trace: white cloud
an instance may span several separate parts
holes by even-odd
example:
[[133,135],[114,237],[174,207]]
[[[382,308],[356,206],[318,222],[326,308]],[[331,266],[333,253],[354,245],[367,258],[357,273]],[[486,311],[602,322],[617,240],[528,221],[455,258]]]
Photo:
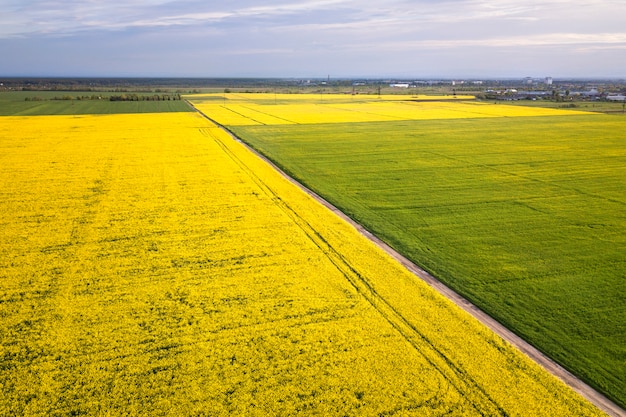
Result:
[[[299,56],[288,63],[294,68],[300,61],[324,66],[320,60],[329,59],[328,66],[364,68],[372,64],[371,57],[385,55],[388,62],[376,63],[380,67],[386,65],[399,67],[418,60],[421,54],[440,59],[442,67],[460,55],[476,61],[468,64],[477,68],[489,59],[485,54],[510,49],[532,61],[533,54],[542,54],[542,63],[557,60],[565,61],[567,57],[585,53],[611,60],[615,68],[620,67],[626,40],[623,18],[626,14],[626,2],[622,0],[306,0],[235,0],[224,2],[213,0],[0,0],[0,53],[11,50],[11,63],[16,69],[20,61],[19,51],[50,50],[49,56],[69,56],[73,50],[96,51],[108,62],[125,61],[141,53],[142,60],[150,69],[164,65],[162,57],[180,54],[184,47],[186,60],[195,56],[228,57],[253,69],[266,56],[265,66],[270,67],[275,57]],[[38,58],[32,54],[21,59],[35,64]],[[9,63],[0,61],[0,74],[8,68]],[[544,53],[549,47],[555,50],[554,56]],[[78,56],[66,60],[80,63],[82,59]],[[281,63],[275,62],[276,72],[280,75]],[[50,63],[41,58],[42,68]],[[591,60],[580,64],[592,66]],[[498,65],[508,65],[503,59]]]
[[474,22],[529,21],[544,21],[556,26],[585,23],[594,26],[602,26],[602,21],[587,21],[592,16],[603,16],[609,22],[626,14],[626,3],[607,0],[545,0],[512,0],[482,1],[476,0],[426,1],[390,0],[377,2],[349,0],[266,1],[262,4],[247,5],[241,1],[220,3],[200,1],[136,0],[119,1],[35,0],[18,1],[9,0],[0,16],[0,37],[26,36],[38,33],[53,34],[63,34],[98,29],[103,30],[179,26],[190,26],[228,21],[236,29],[238,24],[259,19],[259,23],[269,29],[275,26],[289,26],[281,17],[299,16],[305,18],[317,19],[323,16],[323,21],[308,21],[305,27],[300,21],[293,26],[303,29],[354,28],[366,22],[377,27],[397,25],[401,29],[404,24],[438,26],[439,30],[457,30],[452,25]]
[[6,6],[0,17],[0,37],[26,36],[38,33],[53,34],[57,33],[65,35],[70,33],[97,29],[102,30],[156,27],[196,25],[205,23],[260,18],[270,18],[274,16],[285,16],[332,8],[346,2],[341,0],[316,0],[287,3],[276,3],[263,6],[235,7],[228,4],[219,4],[188,2],[130,0],[122,2],[33,0],[29,2],[13,2]]
[[552,33],[550,34],[506,37],[486,39],[459,39],[437,40],[401,41],[396,42],[389,44],[383,44],[377,45],[378,47],[393,48],[399,50],[409,48],[456,48],[479,47],[514,48],[521,47],[542,47],[575,46],[604,47],[622,47],[626,46],[626,33],[599,33],[591,34],[569,33]]

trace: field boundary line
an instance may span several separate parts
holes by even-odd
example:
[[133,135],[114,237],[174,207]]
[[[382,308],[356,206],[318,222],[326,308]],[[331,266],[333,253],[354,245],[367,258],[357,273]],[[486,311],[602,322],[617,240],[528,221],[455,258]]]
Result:
[[187,100],[184,100],[200,115],[228,133],[232,139],[241,144],[258,157],[267,163],[286,179],[352,226],[362,235],[375,244],[413,274],[491,330],[504,340],[513,346],[598,408],[610,416],[615,417],[626,417],[626,411],[601,393],[589,385],[489,315],[465,298],[441,282],[400,253],[316,193],[305,186],[289,175],[274,163],[242,140],[226,127],[203,113]]

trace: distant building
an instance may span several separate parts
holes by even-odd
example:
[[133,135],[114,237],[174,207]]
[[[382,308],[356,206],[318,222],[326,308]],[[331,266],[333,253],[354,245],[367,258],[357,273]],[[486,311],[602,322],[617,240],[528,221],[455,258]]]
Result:
[[582,96],[589,98],[595,98],[599,96],[600,96],[600,92],[595,88],[593,88],[588,91],[584,92],[581,93]]
[[394,83],[389,85],[391,86],[389,87],[396,88],[409,88],[410,84],[408,83]]
[[622,94],[618,95],[608,95],[606,98],[607,100],[612,101],[626,101],[626,96]]
[[551,77],[546,77],[544,81],[544,84],[547,85],[552,85],[553,83],[553,78]]

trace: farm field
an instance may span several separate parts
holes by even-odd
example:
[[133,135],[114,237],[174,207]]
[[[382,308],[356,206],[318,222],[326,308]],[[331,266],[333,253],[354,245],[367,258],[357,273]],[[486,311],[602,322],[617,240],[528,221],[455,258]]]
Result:
[[[197,106],[275,162],[292,175],[461,294],[618,403],[626,405],[626,279],[626,216],[624,194],[626,187],[626,152],[623,137],[626,121],[623,117],[556,109],[465,103],[432,103],[447,108],[438,119],[436,112],[401,121],[341,123],[343,115],[329,117],[328,123],[299,125],[238,123],[224,117],[200,100]],[[283,117],[281,107],[254,102],[246,106]],[[494,117],[468,116],[466,106],[481,108]],[[301,104],[312,108],[316,96]],[[362,104],[354,104],[356,113]],[[458,118],[449,118],[456,110]]]
[[0,318],[0,415],[42,416],[81,415],[443,415],[602,415],[593,406],[412,275],[339,218],[314,201],[220,129],[195,113],[133,114],[129,115],[0,117]]
[[601,101],[583,101],[561,102],[554,102],[547,100],[538,100],[534,101],[530,100],[523,100],[519,101],[510,101],[505,104],[513,106],[536,107],[543,107],[564,109],[569,108],[583,111],[598,112],[610,114],[624,114],[624,104],[619,102]]
[[[0,93],[0,116],[18,115],[22,116],[33,115],[67,115],[90,114],[115,114],[173,112],[185,112],[192,111],[183,100],[153,100],[157,96],[173,96],[172,94],[150,93],[127,93],[83,92],[43,91],[6,91]],[[127,94],[135,94],[139,100],[143,96],[152,100],[131,101],[110,101],[110,96],[120,96]],[[101,99],[92,99],[92,97],[101,97]],[[88,99],[78,99],[85,97]]]
[[437,101],[445,97],[438,96],[428,99],[424,96],[389,95],[375,96],[282,94],[208,94],[187,96],[197,109],[223,125],[230,126],[317,124],[334,123],[383,122],[410,120],[511,117],[528,116],[587,114],[570,110],[497,105],[474,101],[463,100],[464,96]]

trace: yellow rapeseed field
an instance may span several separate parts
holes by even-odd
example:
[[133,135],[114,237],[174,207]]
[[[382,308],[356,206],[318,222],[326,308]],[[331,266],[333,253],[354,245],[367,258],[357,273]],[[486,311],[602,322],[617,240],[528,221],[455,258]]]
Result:
[[125,115],[0,117],[0,318],[0,416],[167,416],[416,415],[596,416],[602,413],[401,267],[349,225],[317,203],[217,127],[195,113]]
[[468,101],[469,96],[458,97],[424,96],[393,95],[369,96],[294,94],[205,94],[187,96],[196,108],[217,122],[225,126],[337,123],[398,121],[399,120],[420,120],[503,117],[528,117],[560,115],[591,114],[582,111],[514,106]]
[[476,96],[468,95],[444,95],[404,94],[383,94],[379,95],[365,94],[345,94],[320,92],[320,93],[293,94],[289,93],[218,93],[196,94],[190,95],[195,99],[203,100],[225,99],[243,102],[284,102],[291,103],[314,100],[317,101],[348,102],[350,103],[374,101],[396,101],[417,100],[422,101],[461,100],[473,100]]

